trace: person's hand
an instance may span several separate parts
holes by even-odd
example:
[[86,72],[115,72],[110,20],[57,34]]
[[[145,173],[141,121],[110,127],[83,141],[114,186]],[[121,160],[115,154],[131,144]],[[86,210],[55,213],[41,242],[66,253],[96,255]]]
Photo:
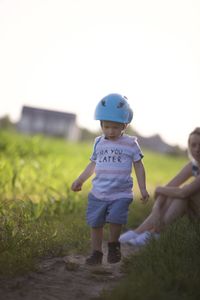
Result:
[[78,179],[77,179],[72,183],[71,188],[71,190],[75,192],[80,191],[81,191],[83,183]]
[[149,200],[149,192],[148,194],[147,190],[142,190],[141,193],[141,200],[144,204],[145,203]]

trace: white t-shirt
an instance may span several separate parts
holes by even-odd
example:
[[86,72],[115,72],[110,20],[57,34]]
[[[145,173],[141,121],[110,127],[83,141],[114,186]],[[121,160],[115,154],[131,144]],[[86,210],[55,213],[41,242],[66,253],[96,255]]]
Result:
[[133,163],[142,159],[143,155],[141,150],[137,142],[137,138],[133,136],[123,135],[116,140],[112,141],[107,139],[103,136],[97,137],[95,140],[93,153],[90,159],[96,163],[95,172],[95,177],[92,182],[93,186],[91,192],[95,197],[101,200],[115,200],[123,198],[133,198],[133,192],[132,190],[133,186],[133,180],[131,176],[132,171]]

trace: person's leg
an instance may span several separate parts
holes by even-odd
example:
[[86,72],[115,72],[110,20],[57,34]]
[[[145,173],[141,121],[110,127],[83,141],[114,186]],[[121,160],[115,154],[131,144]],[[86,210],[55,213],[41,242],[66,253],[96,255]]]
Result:
[[188,201],[187,214],[190,220],[200,219],[200,192],[196,192],[198,193],[193,194]]
[[108,245],[108,254],[107,259],[109,263],[116,263],[120,261],[121,260],[120,243],[118,240],[121,232],[122,226],[121,224],[110,223],[110,235]]
[[155,224],[155,217],[152,211],[149,216],[136,228],[133,230],[138,234],[140,234],[146,231],[150,231],[154,230]]
[[98,199],[91,194],[89,194],[88,199],[88,204],[86,216],[88,225],[91,227],[91,244],[92,252],[91,256],[86,259],[86,264],[92,265],[101,264],[103,256],[102,249],[103,231],[103,227],[105,223],[105,216],[107,204],[105,202]]
[[93,252],[95,250],[102,252],[102,248],[103,234],[103,227],[96,227],[91,229],[91,240],[92,248]]
[[167,207],[169,204],[168,199],[164,198],[166,197],[159,196],[155,201],[150,214],[134,231],[139,234],[144,233],[142,232],[148,231],[153,232],[157,230],[157,228],[161,221],[162,217],[165,212]]
[[159,234],[158,233],[163,230],[166,226],[170,224],[178,218],[183,216],[186,212],[187,208],[187,200],[181,199],[167,198],[163,206],[159,207],[160,203],[156,203],[150,215],[138,228],[142,232],[138,236],[138,237],[128,240],[129,244],[139,246],[144,245],[148,243],[152,237],[157,238],[155,239],[159,238]]
[[121,259],[120,244],[119,239],[122,227],[122,224],[126,224],[127,222],[128,214],[128,210],[129,206],[132,201],[132,199],[122,198],[124,199],[120,199],[110,202],[107,212],[106,220],[110,225],[110,235],[108,245],[108,254],[107,259],[109,263],[116,263],[120,261]]
[[102,263],[103,255],[102,249],[103,231],[103,227],[94,227],[92,228],[91,229],[91,236],[92,252],[91,256],[86,259],[86,264],[91,265],[95,265],[100,264]]
[[118,224],[110,223],[110,229],[109,242],[118,242],[119,237],[121,232],[122,226],[122,224]]
[[163,216],[163,221],[162,223],[163,227],[164,227],[171,224],[172,223],[177,219],[181,217],[186,213],[187,209],[187,199],[179,199],[173,198],[170,205],[169,206],[167,210]]

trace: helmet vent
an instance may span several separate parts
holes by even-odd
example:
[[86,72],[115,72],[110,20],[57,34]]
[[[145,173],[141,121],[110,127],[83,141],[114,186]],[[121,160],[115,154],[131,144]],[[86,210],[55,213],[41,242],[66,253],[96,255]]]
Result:
[[103,106],[104,106],[105,108],[106,104],[105,100],[103,100],[101,101],[102,105]]
[[126,104],[122,101],[121,100],[117,106],[117,108],[121,108]]

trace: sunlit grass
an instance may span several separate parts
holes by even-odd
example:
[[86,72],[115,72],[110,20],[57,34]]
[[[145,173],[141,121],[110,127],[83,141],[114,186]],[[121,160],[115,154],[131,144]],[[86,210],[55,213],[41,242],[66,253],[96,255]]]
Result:
[[15,203],[4,203],[3,209],[1,206],[0,215],[0,222],[1,226],[0,237],[0,275],[10,275],[22,273],[33,268],[35,263],[39,257],[48,256],[66,255],[72,252],[84,252],[88,248],[89,242],[89,230],[86,225],[84,219],[84,215],[86,200],[79,204],[81,205],[76,205],[76,209],[72,206],[70,207],[67,202],[62,201],[39,203],[34,203],[30,200],[24,201],[19,200]]
[[[70,185],[88,163],[92,150],[93,145],[84,143],[71,143],[57,139],[46,138],[39,136],[30,137],[8,132],[0,132],[0,248],[0,275],[4,276],[20,274],[34,268],[36,260],[44,256],[66,255],[70,253],[86,252],[89,247],[89,229],[85,221],[85,211],[87,199],[87,194],[91,186],[91,179],[84,185],[82,193],[75,193],[70,190]],[[147,177],[147,186],[152,196],[156,184],[165,184],[180,168],[186,161],[186,157],[175,157],[152,153],[144,150],[145,157],[144,161]],[[127,227],[136,226],[151,209],[153,198],[145,207],[139,200],[137,184],[133,173],[134,181],[135,199],[131,207]]]
[[127,273],[126,278],[111,292],[106,292],[98,299],[105,300],[147,300],[169,300],[167,299],[182,300],[199,299],[200,293],[199,281],[200,275],[200,268],[199,270],[200,260],[199,254],[200,246],[200,226],[199,222],[191,223],[188,219],[183,218],[172,225],[162,234],[159,240],[152,240],[148,245],[132,256],[125,259],[123,267],[123,271]]

